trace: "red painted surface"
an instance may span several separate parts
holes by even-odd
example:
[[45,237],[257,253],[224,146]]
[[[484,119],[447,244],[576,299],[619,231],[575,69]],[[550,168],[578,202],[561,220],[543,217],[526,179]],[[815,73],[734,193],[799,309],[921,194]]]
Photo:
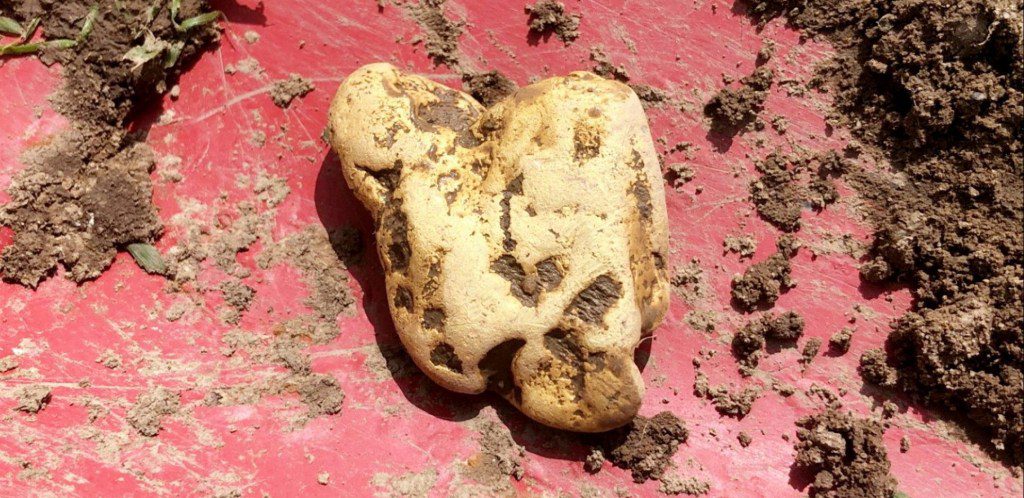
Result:
[[[353,270],[358,312],[337,322],[342,334],[328,345],[312,347],[313,369],[337,377],[347,396],[342,412],[294,429],[286,419],[303,408],[290,397],[267,398],[252,406],[207,407],[200,402],[210,387],[248,382],[275,371],[227,361],[218,351],[227,328],[215,316],[216,294],[201,297],[211,306],[194,320],[167,322],[162,313],[175,297],[164,294],[162,278],[146,275],[124,253],[100,279],[78,286],[60,277],[46,281],[35,291],[0,283],[0,357],[15,354],[21,365],[0,378],[0,495],[208,495],[235,490],[246,496],[370,496],[387,491],[371,482],[378,472],[395,476],[434,468],[438,477],[430,496],[447,496],[463,488],[457,468],[480,449],[466,419],[495,411],[526,450],[524,480],[512,484],[522,495],[622,488],[630,495],[657,495],[658,482],[634,485],[626,472],[607,467],[594,477],[582,471],[583,447],[551,447],[550,432],[526,420],[494,396],[461,396],[443,391],[417,372],[380,378],[365,367],[366,359],[398,344],[387,311],[380,270],[371,247],[367,263]],[[791,97],[774,88],[765,115],[783,115],[791,124],[782,138],[770,131],[744,136],[727,145],[707,134],[700,107],[721,85],[722,76],[748,75],[763,38],[778,42],[773,66],[782,77],[804,81],[828,48],[805,42],[775,21],[760,34],[725,0],[626,1],[622,0],[567,1],[570,10],[584,12],[581,38],[568,49],[555,39],[529,45],[522,2],[451,0],[449,14],[469,21],[460,45],[470,67],[501,70],[519,82],[591,67],[588,48],[600,44],[613,62],[623,64],[635,81],[665,89],[687,104],[650,111],[653,134],[669,146],[691,141],[696,179],[669,196],[674,266],[698,257],[714,292],[708,301],[723,319],[713,335],[693,330],[682,320],[689,307],[677,298],[653,342],[644,374],[648,385],[643,414],[669,409],[687,421],[692,436],[675,457],[676,473],[709,481],[712,496],[790,496],[805,493],[805,482],[791,470],[796,419],[821,405],[800,393],[813,384],[847,390],[842,402],[853,411],[866,414],[881,403],[865,391],[854,367],[861,352],[882,344],[890,319],[909,308],[908,291],[863,289],[852,257],[802,250],[793,263],[796,287],[781,298],[775,310],[797,310],[807,318],[807,337],[827,338],[857,316],[852,351],[843,357],[822,356],[801,373],[795,349],[770,355],[761,369],[799,389],[787,400],[768,391],[743,421],[720,417],[708,403],[692,396],[693,358],[703,348],[719,352],[702,369],[713,382],[745,386],[728,351],[728,336],[747,319],[728,306],[730,278],[750,264],[721,253],[724,236],[750,232],[759,242],[755,263],[772,253],[777,231],[753,215],[746,188],[754,174],[752,162],[772,149],[752,145],[758,135],[779,146],[823,150],[844,145],[843,132],[825,129],[823,96]],[[371,223],[343,184],[336,159],[319,139],[333,90],[344,76],[362,64],[384,59],[458,87],[458,77],[432,65],[418,46],[407,42],[421,31],[398,7],[378,9],[374,1],[314,2],[216,2],[227,14],[223,42],[180,79],[181,99],[166,99],[149,120],[149,141],[160,154],[182,157],[180,184],[161,180],[156,169],[154,197],[169,230],[157,247],[169,248],[181,233],[171,219],[191,199],[207,206],[201,216],[211,220],[232,216],[235,202],[252,194],[236,186],[236,175],[254,176],[256,169],[287,178],[292,193],[277,210],[275,237],[294,233],[311,224],[354,225],[369,236]],[[909,496],[1020,496],[1022,485],[976,446],[951,437],[952,427],[920,407],[903,405],[885,436],[894,473]],[[0,191],[22,167],[17,158],[22,150],[58,131],[64,124],[48,107],[45,96],[58,84],[58,70],[25,58],[5,61],[0,69],[4,111],[0,126]],[[261,270],[254,262],[255,246],[239,260],[252,271],[257,298],[239,327],[265,336],[277,322],[302,313],[306,290],[291,269]],[[181,391],[185,414],[170,418],[156,438],[138,436],[123,419],[136,395],[156,384]],[[847,200],[820,213],[806,211],[800,238],[808,248],[823,234],[869,235]],[[275,108],[265,93],[270,82],[294,72],[313,79],[318,89],[285,111]],[[32,382],[53,386],[53,402],[36,416],[13,411],[12,389]],[[225,74],[224,68],[252,56],[266,75]],[[123,356],[125,368],[111,371],[94,361],[107,348]],[[111,411],[90,424],[87,402],[92,397]],[[256,129],[269,137],[264,148],[248,142]],[[735,440],[741,429],[755,438],[745,450]],[[46,470],[48,478],[28,479],[24,467]],[[262,36],[254,45],[243,40],[248,29]],[[898,451],[903,435],[913,442],[909,453]],[[317,484],[318,472],[331,475],[327,486]],[[12,236],[0,228],[0,247]],[[199,280],[216,281],[217,275],[205,272]],[[666,160],[688,161],[681,153]]]

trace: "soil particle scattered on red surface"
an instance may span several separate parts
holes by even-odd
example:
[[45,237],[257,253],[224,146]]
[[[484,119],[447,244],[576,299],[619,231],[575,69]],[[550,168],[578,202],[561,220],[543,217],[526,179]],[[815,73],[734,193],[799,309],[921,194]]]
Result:
[[447,0],[420,0],[416,2],[408,2],[403,5],[409,14],[421,27],[425,32],[424,38],[419,40],[423,42],[428,56],[438,65],[445,65],[453,69],[458,69],[461,63],[461,54],[458,42],[464,31],[465,27],[465,21],[451,19],[445,15],[445,5]]
[[731,343],[732,352],[740,365],[740,372],[746,375],[750,375],[758,364],[764,348],[768,340],[774,341],[780,345],[787,346],[795,346],[796,341],[803,333],[805,323],[803,317],[792,311],[777,315],[768,313],[750,322],[735,334]]
[[298,74],[292,74],[286,79],[280,80],[273,82],[269,91],[270,96],[275,105],[283,109],[289,108],[294,99],[304,97],[315,89],[314,85],[309,79],[305,78]]
[[896,382],[898,373],[894,368],[888,365],[886,361],[887,357],[884,350],[880,349],[870,349],[863,353],[860,359],[860,364],[859,369],[862,377],[867,383],[885,387],[892,387]]
[[594,64],[592,72],[606,78],[616,80],[624,83],[629,81],[630,77],[623,64],[615,65],[600,46],[595,46],[590,48],[590,59]]
[[851,345],[853,333],[856,330],[851,327],[844,327],[844,328],[832,335],[829,340],[829,351],[835,354],[844,354],[849,351]]
[[745,448],[750,446],[753,442],[753,438],[747,433],[742,431],[737,435],[737,440],[741,447]]
[[803,192],[797,182],[797,173],[782,154],[774,152],[763,160],[756,163],[756,169],[762,176],[752,182],[749,188],[752,200],[759,215],[764,219],[780,229],[789,232],[797,231],[800,227],[800,217],[803,205]]
[[490,107],[502,100],[516,91],[518,87],[516,83],[497,70],[492,70],[487,72],[463,75],[463,83],[465,90],[479,102],[486,107]]
[[646,84],[638,84],[630,83],[629,86],[637,95],[645,109],[658,107],[669,101],[669,96],[665,91]]
[[790,275],[791,271],[790,260],[796,253],[798,243],[790,235],[785,235],[777,241],[777,252],[766,259],[747,268],[743,275],[738,275],[733,279],[731,293],[735,304],[744,311],[751,311],[761,306],[772,307],[783,292],[794,286]]
[[529,30],[535,35],[546,38],[553,34],[559,38],[565,45],[569,45],[579,37],[580,14],[566,12],[564,3],[556,0],[538,0],[535,4],[525,6],[525,10],[529,17]]
[[165,387],[158,387],[139,395],[135,403],[129,410],[127,414],[127,422],[141,434],[148,437],[156,436],[162,428],[164,418],[177,413],[180,407],[180,394]]
[[756,248],[756,241],[751,235],[729,235],[723,241],[723,254],[734,253],[739,255],[741,260],[750,258],[754,255]]
[[745,417],[750,411],[754,402],[761,396],[761,390],[755,387],[746,387],[740,391],[732,390],[725,386],[711,386],[705,374],[698,372],[695,378],[693,393],[696,396],[710,400],[718,413],[739,418]]
[[0,359],[0,373],[4,373],[13,370],[19,366],[19,362],[16,356],[7,356]]
[[758,126],[758,116],[763,108],[768,92],[774,81],[774,73],[770,68],[760,67],[751,74],[741,79],[739,88],[724,88],[709,100],[704,109],[705,115],[711,119],[711,129],[730,135],[734,135],[743,131],[749,126]]
[[634,481],[640,483],[653,479],[657,480],[663,476],[679,446],[686,441],[688,434],[685,424],[670,412],[664,411],[652,417],[636,416],[633,421],[621,428],[602,435],[599,445],[610,462],[621,468],[630,470]]
[[798,422],[795,466],[813,473],[809,494],[813,497],[825,497],[874,498],[895,496],[897,484],[895,479],[889,475],[890,465],[883,441],[884,428],[876,421],[858,418],[846,412],[829,409],[818,414],[802,418]]
[[15,391],[15,398],[17,402],[16,410],[31,413],[36,413],[42,410],[50,401],[52,397],[51,388],[43,385],[28,385],[20,388]]
[[876,228],[871,261],[862,268],[862,278],[874,282],[897,280],[910,283],[916,296],[915,309],[897,322],[888,346],[901,388],[924,401],[963,412],[989,431],[993,445],[1015,462],[1023,461],[1024,417],[1022,413],[1024,350],[1024,232],[1024,183],[1021,126],[1024,115],[1024,60],[1021,56],[1021,2],[992,0],[891,2],[884,0],[802,2],[791,0],[752,0],[750,13],[763,22],[781,16],[810,36],[826,36],[837,49],[837,57],[820,69],[816,84],[834,93],[834,121],[847,126],[870,147],[865,150],[888,160],[893,172],[848,174],[846,179],[875,205],[870,214]]
[[223,282],[220,286],[220,290],[223,296],[225,303],[228,307],[221,312],[221,317],[224,322],[230,324],[237,324],[241,318],[242,314],[249,308],[255,295],[255,290],[237,279],[230,279]]
[[[0,253],[0,274],[6,280],[34,287],[61,265],[69,268],[69,278],[79,283],[96,277],[109,266],[117,251],[132,243],[149,243],[159,236],[162,228],[151,201],[150,171],[154,164],[152,152],[138,137],[126,134],[121,127],[150,101],[167,90],[167,83],[208,44],[217,39],[217,30],[209,24],[184,31],[176,28],[167,6],[160,5],[151,13],[151,2],[140,0],[98,4],[92,1],[45,1],[23,2],[3,10],[26,24],[37,17],[48,39],[80,39],[72,49],[45,49],[39,56],[45,63],[61,63],[64,85],[52,99],[57,110],[73,121],[67,130],[42,146],[25,154],[22,160],[29,166],[16,177],[8,190],[12,200],[0,210],[0,223],[15,230],[15,241]],[[183,0],[178,14],[181,20],[209,10],[203,0]],[[147,59],[132,49],[143,46],[142,32],[149,32]],[[95,15],[89,12],[97,4]]]
[[801,357],[799,361],[804,369],[806,369],[818,354],[822,344],[822,339],[814,337],[807,340],[801,352]]
[[508,476],[520,480],[525,472],[520,463],[525,453],[525,449],[514,441],[509,430],[505,425],[490,419],[486,416],[481,416],[474,420],[472,424],[478,435],[479,451],[464,464],[464,475],[475,483],[489,487],[490,491],[499,494],[503,494],[512,491]]
[[692,477],[683,477],[678,475],[670,474],[662,477],[659,489],[660,492],[667,495],[679,495],[683,494],[693,496],[701,496],[709,493],[711,488],[708,482]]

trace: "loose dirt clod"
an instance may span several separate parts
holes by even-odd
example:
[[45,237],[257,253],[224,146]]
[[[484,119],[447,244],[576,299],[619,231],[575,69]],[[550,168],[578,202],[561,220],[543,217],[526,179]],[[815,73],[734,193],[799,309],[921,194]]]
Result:
[[686,441],[688,434],[685,424],[670,412],[664,411],[650,418],[638,416],[629,424],[624,427],[605,434],[599,444],[607,458],[615,465],[621,468],[630,470],[634,481],[640,483],[653,479],[658,480],[663,476],[680,444]]
[[756,248],[756,242],[752,235],[729,235],[723,241],[723,254],[732,253],[738,254],[741,260],[749,258],[754,255]]
[[482,417],[474,421],[474,426],[478,434],[478,442],[480,446],[480,451],[466,463],[465,470],[466,475],[475,482],[491,487],[496,490],[510,488],[508,478],[522,479],[524,470],[520,462],[525,454],[525,449],[514,441],[508,428],[502,424],[491,419]]
[[162,428],[163,420],[167,416],[177,413],[180,405],[180,394],[164,387],[157,387],[138,396],[136,402],[129,410],[127,414],[127,422],[141,434],[148,437],[156,436]]
[[885,0],[803,2],[792,0],[753,0],[750,13],[762,22],[781,16],[809,36],[826,36],[837,48],[837,56],[820,71],[814,83],[834,94],[834,121],[849,126],[856,136],[886,158],[898,175],[897,180],[861,172],[847,175],[847,180],[876,207],[871,214],[876,230],[870,261],[860,273],[868,281],[902,280],[913,285],[916,309],[898,321],[889,346],[902,388],[924,401],[972,414],[968,417],[989,430],[993,444],[1018,464],[1024,457],[1024,414],[1021,409],[1024,330],[1024,231],[1024,169],[1021,127],[1024,116],[1024,58],[1020,57],[1022,37],[1020,2],[991,0],[889,2]]
[[794,347],[798,338],[803,334],[804,324],[804,319],[792,310],[781,315],[767,314],[762,316],[756,320],[750,322],[734,335],[731,345],[733,353],[740,365],[740,372],[745,375],[750,375],[758,364],[767,340],[772,340],[784,346]]
[[896,480],[889,475],[890,466],[883,440],[884,429],[879,422],[857,418],[849,413],[830,409],[824,412],[798,420],[796,466],[808,470],[815,475],[810,490],[810,497],[864,497],[893,497],[896,492]]
[[659,488],[660,492],[667,495],[677,495],[684,494],[692,496],[700,496],[710,493],[710,483],[693,477],[684,477],[670,473],[662,478]]
[[15,397],[17,401],[16,410],[31,413],[36,413],[42,410],[51,400],[51,388],[43,385],[29,385],[19,388],[15,393]]
[[315,87],[311,81],[298,74],[291,74],[288,79],[276,81],[272,84],[269,94],[274,104],[283,109],[289,108],[294,99],[303,97],[313,91]]
[[459,40],[465,28],[465,22],[461,20],[451,20],[445,14],[445,4],[447,0],[420,0],[422,1],[403,4],[406,10],[425,32],[424,44],[428,56],[438,65],[443,64],[453,69],[457,69],[460,65],[461,54],[458,45]]
[[740,80],[740,87],[736,89],[724,88],[707,103],[704,110],[706,116],[710,118],[712,129],[729,135],[734,135],[755,124],[762,109],[770,88],[774,80],[774,73],[768,68],[762,67]]
[[791,236],[787,235],[780,238],[777,244],[777,252],[765,260],[749,267],[742,276],[736,276],[732,282],[732,296],[735,303],[739,308],[745,311],[752,311],[760,306],[772,307],[783,292],[794,286],[790,274],[791,270],[790,261],[797,251],[797,242]]
[[705,374],[698,372],[695,378],[693,395],[710,400],[718,413],[735,417],[740,419],[747,415],[751,409],[754,402],[761,394],[760,389],[753,387],[747,387],[740,391],[731,391],[725,386],[711,386]]
[[553,33],[567,46],[579,37],[580,14],[570,14],[565,11],[565,6],[562,2],[555,0],[539,0],[535,4],[526,6],[525,10],[529,15],[529,26],[531,33],[547,38]]
[[849,351],[852,340],[854,329],[850,327],[845,327],[831,336],[829,340],[829,350],[837,354],[844,354]]
[[813,337],[806,342],[801,352],[801,357],[799,360],[805,370],[807,368],[817,355],[822,344],[821,338]]

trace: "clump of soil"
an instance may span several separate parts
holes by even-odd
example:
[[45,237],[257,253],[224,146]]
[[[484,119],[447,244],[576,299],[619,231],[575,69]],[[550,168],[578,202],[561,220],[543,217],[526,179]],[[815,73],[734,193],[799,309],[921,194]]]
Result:
[[777,252],[765,260],[750,266],[742,276],[737,276],[733,279],[731,292],[734,302],[741,310],[748,311],[754,310],[761,306],[769,307],[773,306],[783,292],[794,286],[790,276],[791,269],[790,260],[796,253],[798,246],[797,240],[786,234],[777,241]]
[[665,91],[647,84],[629,83],[630,87],[641,101],[641,103],[645,109],[658,107],[669,101],[670,97]]
[[445,65],[453,69],[459,69],[461,56],[458,43],[465,27],[465,22],[460,20],[452,20],[445,16],[445,4],[447,0],[419,0],[419,2],[411,2],[404,5],[407,12],[425,31],[425,38],[424,43],[427,55],[438,65]]
[[735,136],[749,126],[755,125],[759,114],[762,110],[770,88],[774,80],[774,74],[772,70],[765,67],[760,67],[751,74],[741,79],[739,88],[724,88],[707,103],[704,109],[705,115],[711,119],[712,130]]
[[887,357],[884,350],[880,349],[871,349],[863,353],[860,359],[860,364],[859,368],[862,378],[869,383],[885,387],[891,387],[895,385],[898,373],[895,369],[887,364]]
[[303,97],[311,92],[315,89],[314,85],[309,79],[305,78],[298,74],[291,74],[289,78],[273,82],[269,91],[270,96],[275,105],[283,109],[289,108],[294,99]]
[[243,313],[248,310],[255,296],[255,290],[237,279],[230,279],[222,283],[220,287],[225,303],[229,307],[222,314],[222,319],[229,324],[237,324],[240,320]]
[[19,388],[15,393],[15,398],[18,403],[15,408],[16,410],[31,413],[36,413],[42,410],[50,401],[52,397],[51,389],[43,385],[29,385]]
[[628,425],[603,435],[599,445],[610,462],[621,468],[630,470],[635,482],[641,483],[651,479],[659,479],[663,476],[680,444],[686,441],[688,434],[685,424],[670,412],[664,411],[652,417],[637,416]]
[[879,151],[896,171],[899,181],[859,172],[848,179],[874,206],[875,239],[871,251],[872,261],[862,268],[862,277],[870,281],[903,281],[913,285],[916,309],[898,321],[890,340],[891,362],[899,371],[899,386],[924,401],[961,411],[990,431],[993,444],[1017,463],[1024,459],[1024,422],[1019,401],[1024,395],[1021,373],[1024,368],[1024,302],[1024,233],[1019,229],[1024,221],[1024,166],[1021,127],[1024,115],[1024,60],[1021,56],[1021,3],[999,0],[889,2],[884,0],[803,2],[792,0],[752,0],[751,13],[763,22],[780,15],[810,36],[825,36],[837,47],[837,57],[821,69],[815,83],[834,93],[834,121],[850,126],[856,136]]
[[28,167],[15,177],[8,190],[12,200],[0,209],[0,223],[15,230],[14,242],[0,253],[0,273],[6,279],[32,288],[62,265],[68,269],[70,279],[80,282],[97,277],[109,266],[119,250],[131,243],[152,241],[162,232],[162,226],[151,200],[151,182],[149,174],[155,163],[150,147],[110,127],[73,124],[70,128],[48,143],[25,153],[21,159]]
[[811,497],[894,497],[896,492],[897,482],[889,473],[890,465],[883,441],[884,427],[876,421],[856,418],[849,413],[829,409],[821,413],[798,420],[796,466],[811,472],[815,475],[810,490]]
[[627,71],[623,65],[614,65],[601,47],[595,46],[590,49],[590,59],[595,65],[591,71],[605,78],[612,79],[625,83],[629,81],[630,77]]
[[694,395],[711,401],[716,410],[721,414],[735,417],[741,419],[749,413],[754,402],[759,398],[761,393],[760,389],[753,387],[747,387],[740,391],[731,391],[725,386],[710,386],[708,379],[702,372],[697,372],[694,387]]
[[740,432],[737,436],[737,440],[741,447],[745,448],[750,446],[753,442],[753,438],[745,432]]
[[155,437],[162,428],[164,417],[177,413],[180,406],[180,394],[164,387],[158,387],[139,395],[135,403],[129,410],[127,414],[127,422],[141,434],[148,437]]
[[780,315],[766,314],[755,320],[750,322],[734,335],[731,344],[732,351],[740,366],[740,372],[745,375],[751,375],[754,369],[758,364],[763,350],[769,340],[780,346],[795,347],[796,341],[802,336],[805,324],[803,317],[792,311]]
[[723,241],[723,254],[734,253],[739,255],[741,260],[750,258],[754,255],[756,248],[756,241],[751,235],[732,235],[726,237]]
[[468,74],[463,74],[463,84],[467,92],[486,107],[490,107],[515,92],[518,88],[516,83],[497,70],[493,70],[484,73]]
[[529,17],[529,29],[532,34],[546,38],[553,34],[558,37],[567,47],[579,37],[580,14],[570,14],[565,11],[565,6],[562,2],[555,0],[539,0],[532,5],[526,5],[525,10]]
[[799,229],[801,212],[804,201],[804,193],[797,182],[797,172],[792,168],[788,168],[788,162],[779,152],[774,152],[763,160],[756,163],[756,169],[762,176],[750,183],[749,189],[752,200],[758,213],[762,218],[783,231],[792,232]]
[[854,329],[850,327],[845,327],[831,336],[829,340],[829,350],[836,354],[844,354],[849,351],[852,340]]
[[[63,86],[52,99],[56,109],[71,120],[69,129],[41,147],[27,152],[22,159],[28,167],[16,176],[9,190],[12,201],[0,209],[0,223],[15,230],[14,242],[0,253],[0,273],[3,279],[34,287],[61,265],[68,267],[70,279],[80,282],[96,277],[109,266],[117,251],[132,243],[150,243],[161,234],[161,225],[152,204],[149,173],[153,165],[153,154],[138,136],[126,134],[122,127],[151,101],[168,90],[168,83],[219,35],[213,23],[184,30],[176,25],[167,5],[140,0],[100,3],[82,0],[65,1],[44,0],[22,3],[5,10],[24,25],[37,18],[47,39],[80,39],[71,49],[48,48],[39,55],[43,63],[61,63]],[[212,11],[204,0],[182,0],[177,21]],[[89,14],[94,4],[98,6],[95,16]],[[82,30],[91,18],[91,30]]]
[[660,492],[667,495],[677,495],[684,494],[692,496],[700,496],[710,493],[710,483],[693,477],[683,477],[672,474],[662,477],[659,489]]
[[821,338],[813,337],[806,342],[801,352],[801,357],[799,361],[802,365],[805,370],[818,354],[822,344]]

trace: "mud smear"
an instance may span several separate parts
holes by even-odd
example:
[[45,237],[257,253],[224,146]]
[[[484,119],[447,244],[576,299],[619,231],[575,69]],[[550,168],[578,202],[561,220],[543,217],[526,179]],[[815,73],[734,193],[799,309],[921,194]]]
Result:
[[814,478],[808,494],[813,497],[895,497],[897,482],[889,474],[890,466],[883,440],[884,429],[879,422],[857,418],[849,413],[829,409],[824,412],[798,420],[796,467],[811,472]]
[[490,107],[502,100],[516,91],[518,87],[516,83],[497,70],[493,70],[488,72],[473,74],[464,74],[462,78],[465,91],[475,99],[486,107]]
[[[13,200],[0,209],[0,223],[15,230],[14,242],[0,253],[0,274],[6,280],[34,287],[62,265],[69,270],[68,277],[78,283],[96,277],[109,266],[117,251],[132,243],[150,243],[160,235],[162,227],[152,203],[149,173],[153,165],[153,155],[141,136],[125,134],[124,126],[167,89],[170,81],[207,46],[219,37],[213,23],[184,30],[162,2],[154,12],[152,2],[137,0],[97,4],[92,1],[63,1],[41,0],[3,9],[25,25],[38,18],[47,39],[79,39],[75,46],[64,49],[46,48],[38,56],[46,64],[61,63],[62,87],[52,98],[55,109],[72,121],[68,130],[22,157],[28,167],[14,178],[8,192]],[[212,11],[204,0],[182,0],[177,21]]]
[[16,410],[28,413],[37,413],[46,407],[52,399],[51,388],[43,385],[29,385],[19,388],[15,393],[15,398],[17,402]]
[[427,55],[433,60],[436,65],[445,65],[453,69],[459,69],[461,62],[461,54],[458,44],[459,40],[465,29],[465,21],[449,19],[445,14],[445,5],[447,0],[420,0],[416,3],[408,2],[403,4],[404,9],[421,27],[425,32],[424,37],[413,41],[414,43],[423,42]]
[[750,13],[762,22],[781,16],[808,35],[826,37],[837,47],[838,56],[821,68],[813,83],[834,93],[834,121],[845,126],[892,165],[893,174],[847,174],[848,180],[876,207],[871,214],[876,230],[870,262],[862,268],[862,277],[871,281],[903,281],[913,286],[916,308],[898,321],[889,340],[889,362],[898,368],[900,386],[923,402],[959,411],[989,430],[993,446],[1017,464],[1024,458],[1024,421],[1022,413],[1024,350],[1024,270],[1021,265],[1024,254],[1024,192],[1021,126],[1024,115],[1024,60],[1021,56],[1021,3],[998,0],[893,3],[881,0],[866,0],[854,3],[832,0],[811,4],[787,0],[752,0]]

